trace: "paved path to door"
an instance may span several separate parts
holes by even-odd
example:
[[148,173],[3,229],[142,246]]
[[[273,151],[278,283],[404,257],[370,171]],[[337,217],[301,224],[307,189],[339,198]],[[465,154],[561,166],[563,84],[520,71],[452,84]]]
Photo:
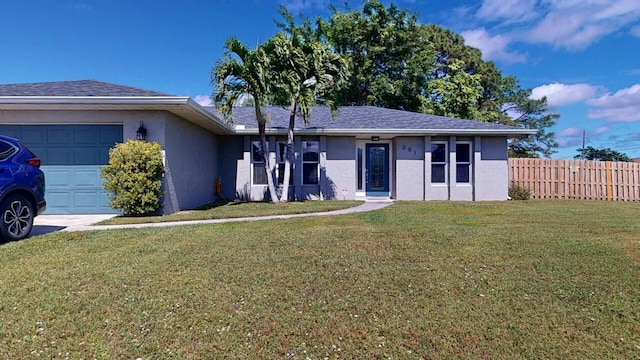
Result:
[[36,217],[33,229],[30,236],[35,236],[57,231],[82,231],[137,228],[154,227],[162,227],[201,224],[214,224],[232,222],[253,221],[277,219],[286,219],[313,216],[323,216],[338,215],[372,211],[384,208],[392,204],[392,200],[386,200],[382,201],[367,201],[363,204],[356,207],[325,212],[298,214],[251,217],[219,219],[150,223],[133,224],[119,225],[91,225],[110,218],[116,215],[41,215]]

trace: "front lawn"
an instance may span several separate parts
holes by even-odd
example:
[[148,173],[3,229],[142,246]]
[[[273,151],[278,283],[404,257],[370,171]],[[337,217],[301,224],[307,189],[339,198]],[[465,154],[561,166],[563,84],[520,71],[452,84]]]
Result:
[[223,224],[68,233],[60,232],[0,246],[0,358],[104,358],[149,359],[172,358],[313,359],[544,358],[640,358],[640,221],[638,204],[577,201],[521,201],[480,203],[454,202],[399,202],[379,211],[348,215]]

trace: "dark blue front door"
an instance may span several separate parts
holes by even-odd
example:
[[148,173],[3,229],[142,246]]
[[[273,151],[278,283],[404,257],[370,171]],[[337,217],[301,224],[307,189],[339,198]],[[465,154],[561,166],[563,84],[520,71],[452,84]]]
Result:
[[389,196],[389,144],[366,144],[366,174],[366,196]]

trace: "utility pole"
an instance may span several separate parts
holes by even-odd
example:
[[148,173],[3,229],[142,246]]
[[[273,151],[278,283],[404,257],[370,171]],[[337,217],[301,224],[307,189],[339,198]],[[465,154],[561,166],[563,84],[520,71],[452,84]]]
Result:
[[584,160],[585,156],[585,150],[586,134],[586,130],[583,130],[582,144],[581,155],[581,160]]

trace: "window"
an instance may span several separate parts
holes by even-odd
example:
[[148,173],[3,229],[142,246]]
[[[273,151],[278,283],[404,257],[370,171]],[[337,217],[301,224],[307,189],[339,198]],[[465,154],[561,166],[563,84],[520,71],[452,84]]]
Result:
[[260,185],[265,185],[268,183],[265,169],[265,165],[260,141],[252,141],[252,176],[253,184]]
[[446,183],[447,177],[447,142],[434,142],[431,146],[431,182],[437,184],[442,184]]
[[5,160],[12,155],[18,150],[10,144],[6,142],[2,141],[0,141],[0,160]]
[[317,185],[319,182],[319,141],[302,141],[302,175],[303,185]]
[[[277,172],[278,184],[282,185],[284,181],[285,163],[287,155],[287,143],[284,141],[277,141],[277,151],[276,155],[277,165]],[[293,185],[294,164],[295,165],[292,161],[291,165],[290,174],[289,185]]]
[[464,142],[456,143],[456,183],[470,183],[471,175],[471,144]]

